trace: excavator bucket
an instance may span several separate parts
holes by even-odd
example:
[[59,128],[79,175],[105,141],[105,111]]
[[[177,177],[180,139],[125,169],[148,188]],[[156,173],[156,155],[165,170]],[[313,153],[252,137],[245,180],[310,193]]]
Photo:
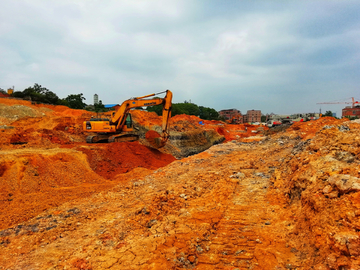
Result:
[[145,138],[150,145],[154,148],[161,148],[165,145],[167,140],[164,140],[159,133],[153,130],[149,130],[145,135]]

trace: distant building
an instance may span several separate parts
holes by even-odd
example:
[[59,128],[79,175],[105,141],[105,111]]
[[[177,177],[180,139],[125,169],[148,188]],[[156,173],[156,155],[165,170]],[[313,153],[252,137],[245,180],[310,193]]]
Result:
[[121,106],[118,104],[106,104],[103,106],[107,109],[112,109],[116,110]]
[[220,117],[223,117],[226,121],[238,124],[246,123],[250,123],[261,122],[261,110],[248,110],[246,115],[242,115],[240,111],[236,109],[228,109],[219,111],[219,112]]
[[248,118],[246,114],[244,115],[243,116],[243,123],[248,123]]
[[356,117],[360,118],[360,107],[357,106],[353,107],[348,106],[343,109],[342,110],[342,117]]
[[235,115],[239,113],[240,113],[240,111],[236,109],[227,109],[219,111],[219,116],[224,118],[225,120],[229,120]]
[[318,113],[298,113],[296,114],[287,114],[283,115],[273,114],[269,115],[268,121],[269,120],[276,121],[280,121],[280,122],[286,119],[288,119],[294,122],[302,121],[306,121],[315,120],[320,118],[320,114]]
[[230,122],[235,121],[235,123],[239,124],[243,123],[243,119],[242,115],[240,111],[236,109],[225,109],[227,110],[223,110],[219,111],[219,116],[224,118],[226,121]]
[[99,102],[98,96],[96,93],[94,96],[94,105],[98,104]]
[[248,110],[246,116],[245,118],[244,116],[244,122],[250,122],[252,123],[257,122],[261,122],[261,110]]

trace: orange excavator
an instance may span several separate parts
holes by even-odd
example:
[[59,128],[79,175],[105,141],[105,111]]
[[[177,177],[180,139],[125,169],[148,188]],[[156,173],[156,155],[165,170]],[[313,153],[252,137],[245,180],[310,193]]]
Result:
[[[162,133],[150,140],[148,139],[149,142],[153,147],[158,148],[163,147],[169,138],[169,119],[171,115],[172,93],[169,89],[163,92],[151,94],[145,96],[132,98],[124,101],[118,109],[111,114],[111,119],[103,118],[93,118],[83,123],[83,130],[87,132],[97,133],[90,135],[86,138],[87,143],[108,142],[114,142],[135,141],[139,139],[139,137],[134,131],[130,110],[134,108],[159,105],[163,105]],[[157,98],[147,99],[149,98],[163,93],[167,93],[164,98]]]

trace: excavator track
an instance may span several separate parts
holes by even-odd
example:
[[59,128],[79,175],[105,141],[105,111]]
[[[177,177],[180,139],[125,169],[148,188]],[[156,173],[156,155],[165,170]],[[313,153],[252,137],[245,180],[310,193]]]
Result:
[[99,143],[108,142],[109,135],[89,135],[91,136],[87,136],[86,141],[88,143]]
[[139,136],[135,134],[116,134],[118,135],[114,135],[108,138],[108,141],[109,143],[114,142],[128,142],[137,141],[139,140]]

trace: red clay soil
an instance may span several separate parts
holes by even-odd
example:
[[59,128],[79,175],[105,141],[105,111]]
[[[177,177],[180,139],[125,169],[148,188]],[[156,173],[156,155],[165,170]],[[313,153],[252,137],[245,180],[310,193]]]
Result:
[[99,175],[107,179],[111,180],[119,174],[127,173],[134,169],[139,167],[154,170],[167,165],[175,160],[175,158],[169,154],[165,154],[155,149],[142,145],[138,142],[119,142],[121,143],[101,144],[91,147],[86,144],[77,144],[75,148],[74,145],[64,145],[61,147],[73,148],[86,154],[91,168]]
[[[262,142],[244,143],[240,140],[214,146],[204,152],[174,162],[149,174],[139,169],[125,174],[130,181],[95,196],[68,203],[47,211],[21,225],[1,231],[0,264],[9,269],[145,269],[270,269],[302,269],[307,270],[360,269],[360,201],[359,124],[331,119],[321,119],[317,121],[298,124],[293,129],[269,136]],[[116,178],[125,176],[120,173]]]
[[157,132],[153,130],[150,130],[146,132],[145,137],[146,140],[149,145],[156,149],[158,149],[164,147],[167,141],[163,141],[161,138],[161,135]]
[[67,201],[78,198],[85,197],[102,190],[111,188],[114,185],[93,172],[89,167],[86,161],[86,156],[78,152],[66,149],[50,149],[46,150],[38,149],[19,149],[15,150],[2,151],[0,155],[0,206],[2,210],[0,213],[0,228],[5,228],[24,221],[51,207],[57,206]]
[[153,140],[157,138],[161,137],[159,133],[153,130],[148,131],[145,135],[145,138],[148,140]]
[[55,207],[67,201],[88,196],[110,188],[119,183],[126,183],[126,178],[116,177],[117,175],[130,172],[135,168],[143,168],[152,171],[168,164],[176,159],[172,156],[142,145],[136,142],[116,143],[91,146],[85,144],[67,145],[62,146],[63,149],[33,150],[21,149],[3,152],[4,156],[0,156],[0,202],[1,211],[0,218],[0,229],[25,221],[50,207]]
[[162,117],[157,115],[155,112],[149,112],[142,110],[132,110],[131,113],[131,115],[137,120],[135,121],[139,123],[139,125],[145,126],[149,126],[156,125],[161,126],[162,122]]
[[292,126],[287,129],[288,132],[296,132],[301,138],[305,140],[314,137],[316,133],[317,132],[323,127],[327,125],[342,125],[340,124],[350,121],[346,118],[338,119],[336,119],[332,117],[323,117],[315,121],[303,122],[295,122]]

